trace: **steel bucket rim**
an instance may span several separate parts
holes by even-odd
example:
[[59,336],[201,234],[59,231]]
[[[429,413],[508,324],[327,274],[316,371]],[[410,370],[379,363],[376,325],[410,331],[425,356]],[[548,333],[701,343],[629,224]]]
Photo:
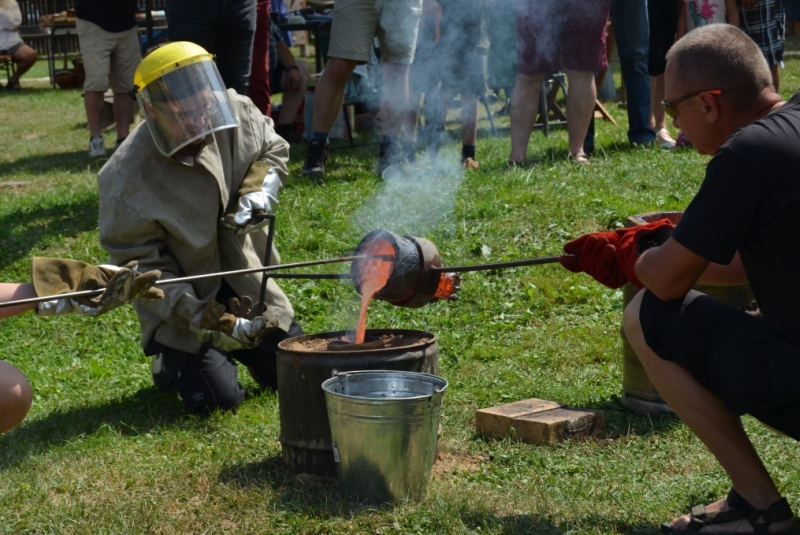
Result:
[[[329,395],[353,401],[375,402],[388,403],[411,402],[420,401],[437,397],[443,397],[449,385],[448,381],[442,377],[432,374],[417,372],[409,372],[393,370],[356,370],[358,371],[337,372],[330,378],[324,381],[321,386],[326,396]],[[411,376],[430,379],[434,385],[433,392],[429,394],[423,394],[393,398],[388,398],[379,400],[370,398],[334,392],[325,387],[337,382],[340,377],[363,375],[374,375],[377,374],[386,374],[398,376]],[[436,383],[440,381],[444,383],[441,388],[437,387]]]

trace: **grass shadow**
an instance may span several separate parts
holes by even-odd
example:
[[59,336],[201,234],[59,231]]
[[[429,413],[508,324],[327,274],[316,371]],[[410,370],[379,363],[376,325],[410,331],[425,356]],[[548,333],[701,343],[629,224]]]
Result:
[[130,396],[98,405],[52,412],[41,418],[25,422],[13,431],[0,436],[0,473],[31,456],[38,455],[78,437],[91,435],[105,427],[111,428],[116,434],[133,436],[154,432],[165,427],[173,426],[179,423],[184,426],[207,425],[204,418],[187,418],[182,404],[174,394],[166,394],[153,387],[141,390]]
[[[106,162],[107,158],[90,159],[84,150],[71,151],[25,157],[10,161],[0,158],[0,176],[4,176],[28,172],[32,174],[47,174],[57,172],[84,172],[89,165],[97,168],[92,171],[96,173],[102,166]],[[76,125],[74,129],[85,129],[85,125]]]
[[59,240],[97,229],[98,221],[99,200],[95,192],[85,192],[68,201],[50,206],[41,206],[48,201],[43,200],[0,217],[0,232],[2,236],[0,240],[0,270],[20,260],[29,258],[31,250],[44,242],[51,240]]

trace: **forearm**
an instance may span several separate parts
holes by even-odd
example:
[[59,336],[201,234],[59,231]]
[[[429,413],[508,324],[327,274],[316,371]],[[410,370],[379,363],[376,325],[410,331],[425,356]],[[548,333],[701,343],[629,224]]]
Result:
[[277,50],[278,60],[283,67],[287,68],[295,66],[295,60],[288,46],[282,41],[278,43]]
[[708,261],[685,248],[676,241],[670,237],[663,245],[646,250],[640,256],[635,266],[636,275],[642,283],[661,300],[668,301],[681,298],[689,292],[709,265]]
[[[4,303],[7,302],[33,298],[37,297],[32,284],[28,283],[0,283],[0,302]],[[34,310],[37,306],[36,302],[31,304],[20,305],[9,307],[4,307],[0,308],[0,318],[4,318],[16,315],[30,310]]]

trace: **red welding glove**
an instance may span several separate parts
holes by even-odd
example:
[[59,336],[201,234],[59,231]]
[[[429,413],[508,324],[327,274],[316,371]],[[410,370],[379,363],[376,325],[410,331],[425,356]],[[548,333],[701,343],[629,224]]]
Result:
[[563,256],[559,258],[560,263],[567,269],[574,272],[585,272],[601,283],[611,288],[619,288],[629,281],[640,289],[643,285],[636,276],[635,265],[641,252],[650,247],[663,244],[668,238],[674,226],[667,218],[653,223],[620,229],[616,231],[588,234],[580,237],[566,244],[564,250],[569,256]]

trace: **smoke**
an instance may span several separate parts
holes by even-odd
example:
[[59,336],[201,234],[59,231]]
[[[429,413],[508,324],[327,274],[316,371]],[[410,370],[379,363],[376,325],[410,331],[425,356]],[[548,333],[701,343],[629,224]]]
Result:
[[401,235],[422,236],[452,220],[456,196],[464,179],[464,170],[456,157],[442,156],[436,159],[414,164],[391,165],[387,168],[383,175],[384,180],[382,186],[373,199],[363,205],[353,218],[353,224],[355,228],[366,233],[379,227]]

